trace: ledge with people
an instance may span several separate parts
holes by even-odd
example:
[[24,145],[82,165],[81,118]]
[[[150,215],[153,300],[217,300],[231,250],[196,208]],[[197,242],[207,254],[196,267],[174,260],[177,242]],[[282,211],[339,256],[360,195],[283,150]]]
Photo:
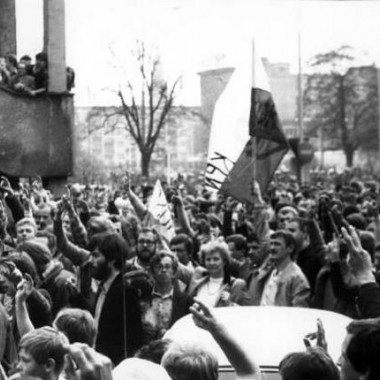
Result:
[[[23,55],[18,62],[16,55],[10,54],[5,57],[0,57],[0,87],[16,92],[14,93],[25,94],[31,96],[35,96],[49,92],[48,91],[49,78],[48,69],[48,56],[45,52],[41,52],[35,55],[35,63],[32,62],[32,58],[28,55]],[[69,92],[75,87],[75,71],[70,67],[66,67],[66,91]]]

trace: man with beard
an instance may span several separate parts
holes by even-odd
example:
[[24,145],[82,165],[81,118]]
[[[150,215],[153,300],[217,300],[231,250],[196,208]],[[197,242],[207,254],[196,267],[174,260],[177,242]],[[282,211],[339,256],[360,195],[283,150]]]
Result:
[[150,228],[142,228],[139,233],[137,243],[137,256],[127,261],[126,270],[128,272],[136,270],[143,270],[150,271],[150,260],[156,252],[158,240],[156,232]]
[[[151,258],[159,251],[159,238],[155,230],[150,228],[142,228],[139,233],[137,241],[137,256],[127,261],[125,271],[129,272],[130,276],[139,275],[143,272],[152,274],[150,264]],[[193,274],[193,269],[192,269],[180,263],[179,264],[177,273],[177,277],[180,281],[180,286],[184,288],[189,284]]]
[[311,287],[312,294],[314,291],[314,287],[317,276],[320,270],[326,262],[325,258],[326,254],[325,246],[316,220],[314,219],[304,219],[297,217],[285,222],[285,230],[292,234],[296,245],[296,262],[305,275]]
[[122,264],[128,254],[128,248],[126,243],[120,235],[116,233],[104,232],[106,233],[97,234],[92,237],[89,245],[91,253],[90,258],[90,265],[93,278],[99,281],[99,288],[95,304],[94,315],[95,321],[98,331],[96,343],[96,350],[110,358],[113,362],[115,366],[127,356],[133,356],[134,352],[140,347],[142,338],[141,315],[139,303],[134,289],[125,283],[122,274]]

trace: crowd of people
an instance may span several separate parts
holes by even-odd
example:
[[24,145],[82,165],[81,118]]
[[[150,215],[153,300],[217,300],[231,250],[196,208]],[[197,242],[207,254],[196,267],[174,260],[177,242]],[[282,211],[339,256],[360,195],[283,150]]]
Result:
[[[0,84],[10,89],[34,96],[44,93],[48,90],[49,75],[48,74],[48,57],[45,52],[41,52],[35,55],[35,63],[32,63],[32,58],[28,55],[23,55],[18,62],[16,55],[10,54],[4,58],[0,58]],[[72,68],[68,67],[66,69],[66,83],[67,91],[70,91],[75,85],[75,74]]]
[[[149,208],[153,187],[131,182],[129,175],[121,177],[117,186],[71,184],[60,198],[44,188],[40,178],[36,177],[13,186],[5,176],[0,181],[0,325],[0,343],[1,377],[10,379],[35,378],[52,380],[58,377],[92,379],[157,378],[177,380],[218,379],[218,364],[212,354],[200,347],[191,347],[166,340],[163,335],[182,316],[191,313],[196,324],[210,332],[227,356],[239,377],[243,379],[260,379],[259,365],[253,361],[254,353],[247,353],[212,312],[215,307],[273,306],[308,307],[334,311],[351,317],[353,321],[347,328],[347,338],[343,344],[340,372],[323,345],[287,355],[279,365],[282,379],[378,379],[380,372],[380,301],[380,222],[379,209],[380,183],[363,177],[332,173],[301,187],[291,176],[276,177],[264,195],[254,183],[251,204],[243,204],[228,196],[214,195],[197,182],[176,181],[162,184],[176,230],[170,240],[159,232]],[[142,368],[148,369],[146,360],[152,361],[151,378]]]

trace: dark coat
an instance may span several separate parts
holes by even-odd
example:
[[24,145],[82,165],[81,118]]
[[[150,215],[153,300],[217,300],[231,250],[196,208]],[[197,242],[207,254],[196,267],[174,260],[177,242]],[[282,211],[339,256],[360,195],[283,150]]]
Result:
[[191,305],[192,307],[193,302],[193,298],[187,294],[181,291],[178,285],[174,285],[173,296],[173,305],[171,318],[169,327],[171,327],[176,321],[184,316],[189,313],[189,309]]
[[358,294],[356,299],[356,303],[360,317],[364,319],[371,318],[376,318],[380,317],[380,285],[379,287],[380,279],[380,274],[378,271],[375,276],[377,282],[369,283],[360,286],[358,290]]
[[[127,352],[127,357],[132,356],[141,345],[142,339],[142,330],[140,306],[135,290],[130,286],[126,285],[122,278],[120,273],[113,282],[107,294],[100,314],[98,326],[98,332],[96,344],[96,350],[110,358],[116,367],[125,357],[124,350],[124,332],[126,330]],[[123,294],[123,285],[125,288],[125,294],[126,316],[124,325]],[[125,325],[125,330],[123,328]]]
[[309,245],[309,246],[300,251],[297,256],[297,264],[305,275],[310,285],[312,293],[314,292],[315,283],[319,272],[325,264],[325,248],[320,246]]

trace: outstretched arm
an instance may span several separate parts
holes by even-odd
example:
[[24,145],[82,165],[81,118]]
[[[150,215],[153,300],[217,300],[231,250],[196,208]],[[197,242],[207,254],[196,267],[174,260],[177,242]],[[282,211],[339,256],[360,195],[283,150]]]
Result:
[[192,228],[187,214],[183,204],[182,198],[178,195],[173,195],[172,198],[172,202],[176,210],[178,221],[184,233],[185,233],[193,237],[195,236],[195,232]]
[[126,194],[132,205],[136,213],[140,220],[144,220],[143,219],[147,211],[146,207],[141,200],[132,190],[130,186],[130,178],[128,173],[126,173],[126,174],[121,180],[120,186],[122,190]]
[[210,332],[210,333],[218,344],[235,370],[238,376],[245,377],[249,377],[256,380],[261,379],[260,371],[258,365],[251,359],[249,355],[241,346],[222,323],[216,318],[211,309],[199,300],[200,299],[195,298],[195,304],[190,308],[194,321],[197,326]]
[[57,247],[60,252],[65,256],[71,260],[74,264],[79,266],[85,262],[89,258],[90,252],[71,243],[66,236],[63,229],[62,222],[62,214],[63,210],[61,202],[55,212],[54,223],[54,233],[56,237],[57,241]]
[[33,290],[33,282],[31,277],[27,274],[25,274],[25,278],[18,284],[17,288],[17,292],[15,297],[16,303],[15,301],[16,316],[17,326],[20,336],[21,337],[30,331],[34,330],[34,327],[29,316],[26,304],[26,300],[29,296]]

